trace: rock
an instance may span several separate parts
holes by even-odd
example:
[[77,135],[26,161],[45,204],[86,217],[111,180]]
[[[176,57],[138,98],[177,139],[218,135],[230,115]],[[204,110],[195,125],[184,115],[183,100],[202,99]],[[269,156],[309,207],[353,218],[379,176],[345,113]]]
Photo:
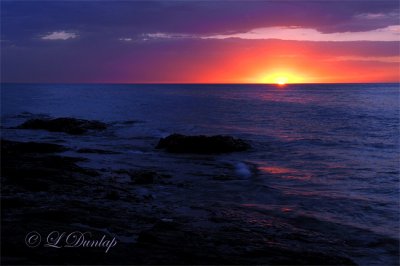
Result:
[[23,153],[53,153],[62,152],[67,150],[67,148],[61,145],[47,143],[33,142],[20,142],[5,140],[1,140],[2,150],[2,151],[6,152]]
[[121,174],[129,176],[131,180],[134,184],[143,185],[158,183],[162,183],[164,184],[166,183],[161,180],[172,178],[172,176],[168,174],[161,174],[151,170],[145,170],[125,169],[121,169],[119,170],[115,170],[114,173],[119,174]]
[[22,208],[28,206],[26,198],[25,200],[21,198],[9,197],[3,197],[2,196],[1,201],[2,208],[8,209],[13,208]]
[[76,163],[86,159],[56,155],[50,153],[66,150],[64,146],[46,143],[24,142],[19,142],[2,140],[1,151],[1,163],[2,177],[5,177],[3,184],[10,184],[31,191],[48,191],[51,187],[67,185],[73,184],[71,178],[77,175],[92,176],[99,175],[96,171],[80,167]]
[[16,128],[25,129],[39,129],[46,130],[52,132],[63,132],[74,135],[86,134],[89,130],[96,130],[98,131],[107,129],[107,124],[97,121],[93,120],[89,120],[70,118],[57,118],[53,119],[39,118],[30,119],[25,122]]
[[153,171],[145,170],[140,170],[136,171],[130,172],[130,174],[132,181],[136,184],[152,184],[154,183],[157,176],[157,173]]
[[230,136],[219,135],[211,136],[206,136],[202,135],[196,136],[187,136],[179,134],[173,134],[169,136],[161,139],[156,147],[158,149],[164,149],[168,152],[175,153],[187,153],[210,154],[227,153],[231,152],[244,151],[250,149],[250,145],[241,139],[236,139]]
[[119,193],[116,191],[111,191],[107,193],[105,197],[107,199],[112,200],[116,200],[120,199]]
[[70,210],[66,209],[48,209],[46,210],[38,210],[28,214],[27,215],[30,219],[39,220],[48,222],[67,223],[73,219],[72,215],[70,214]]

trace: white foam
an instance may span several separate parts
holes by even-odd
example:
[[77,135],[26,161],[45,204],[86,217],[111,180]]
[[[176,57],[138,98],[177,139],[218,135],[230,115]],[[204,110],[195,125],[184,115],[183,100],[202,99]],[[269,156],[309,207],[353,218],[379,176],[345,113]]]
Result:
[[235,164],[235,170],[236,174],[242,177],[248,178],[249,177],[253,174],[252,173],[249,167],[249,166],[242,162]]

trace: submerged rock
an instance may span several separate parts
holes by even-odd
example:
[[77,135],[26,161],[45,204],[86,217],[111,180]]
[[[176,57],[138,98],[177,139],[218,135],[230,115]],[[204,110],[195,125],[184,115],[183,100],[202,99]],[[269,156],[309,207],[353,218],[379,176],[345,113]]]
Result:
[[206,136],[202,135],[196,136],[187,136],[179,134],[173,134],[169,136],[161,139],[156,147],[158,149],[164,149],[168,152],[175,153],[196,153],[203,154],[226,153],[241,151],[244,151],[250,149],[250,145],[243,140],[234,138],[230,136],[219,135],[211,136]]
[[46,130],[52,132],[63,132],[74,135],[84,134],[91,130],[98,130],[96,131],[105,130],[108,126],[106,124],[99,121],[92,120],[88,120],[72,118],[57,118],[53,119],[41,118],[37,118],[33,119],[30,119],[25,122],[16,128],[25,129],[39,129]]

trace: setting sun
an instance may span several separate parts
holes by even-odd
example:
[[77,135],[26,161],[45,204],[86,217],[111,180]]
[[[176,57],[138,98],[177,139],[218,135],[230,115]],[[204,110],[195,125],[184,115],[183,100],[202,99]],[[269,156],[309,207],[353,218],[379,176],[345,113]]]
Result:
[[265,74],[261,76],[258,80],[260,83],[264,83],[282,85],[294,83],[300,83],[305,82],[305,80],[302,76],[298,74],[294,74],[293,72],[285,71],[277,71],[277,72],[269,74]]
[[278,77],[275,79],[275,83],[279,85],[286,85],[284,84],[288,83],[288,78],[286,77]]

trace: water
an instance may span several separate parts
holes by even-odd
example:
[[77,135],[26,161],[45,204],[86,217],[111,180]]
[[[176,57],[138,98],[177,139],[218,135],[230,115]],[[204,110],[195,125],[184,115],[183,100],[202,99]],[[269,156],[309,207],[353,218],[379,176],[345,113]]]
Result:
[[[340,241],[347,236],[348,249],[339,251],[361,264],[395,264],[398,254],[392,250],[398,248],[399,228],[399,84],[309,85],[289,85],[282,87],[266,85],[53,85],[3,84],[1,92],[2,137],[8,139],[60,142],[73,148],[100,148],[122,152],[118,155],[87,155],[90,160],[87,164],[93,167],[108,167],[114,169],[126,167],[136,167],[156,169],[170,174],[183,182],[193,182],[195,187],[180,195],[172,187],[160,192],[164,200],[181,207],[184,214],[186,205],[201,203],[204,208],[222,210],[225,216],[259,226],[266,226],[274,216],[289,231],[312,230],[336,241]],[[185,134],[225,134],[247,139],[254,148],[249,152],[214,156],[172,155],[153,149],[159,139],[175,132]],[[111,124],[110,130],[93,135],[77,137],[59,133],[9,129],[36,115],[45,115],[55,117],[72,117],[100,120]],[[237,176],[236,180],[223,182],[212,180],[212,175],[231,174]],[[395,246],[387,247],[392,240]]]

